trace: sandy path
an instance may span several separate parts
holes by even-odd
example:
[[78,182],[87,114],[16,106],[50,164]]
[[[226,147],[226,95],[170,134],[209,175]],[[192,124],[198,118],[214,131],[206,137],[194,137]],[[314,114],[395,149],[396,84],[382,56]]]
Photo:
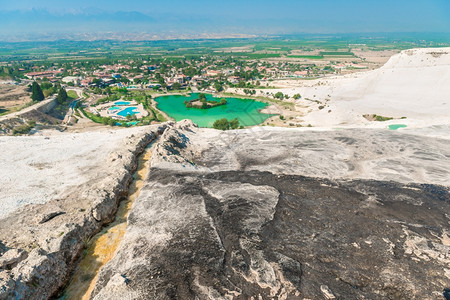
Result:
[[56,96],[52,96],[51,98],[44,100],[40,102],[29,107],[23,109],[17,112],[16,112],[0,117],[0,122],[18,117],[19,117],[24,114],[40,108],[46,105],[55,100]]

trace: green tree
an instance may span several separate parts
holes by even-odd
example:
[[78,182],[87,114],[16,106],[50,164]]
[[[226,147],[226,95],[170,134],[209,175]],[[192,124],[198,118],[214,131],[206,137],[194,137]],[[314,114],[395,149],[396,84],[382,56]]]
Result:
[[181,86],[182,85],[178,82],[176,82],[172,84],[172,89],[175,90],[180,90]]
[[41,88],[37,82],[33,82],[32,87],[32,93],[31,97],[33,101],[41,101],[45,98]]
[[301,98],[301,95],[300,94],[296,94],[292,97],[296,100],[297,100]]
[[278,92],[273,96],[276,98],[282,100],[284,99],[284,94],[282,92]]
[[52,83],[48,82],[42,82],[40,85],[40,87],[42,90],[49,89],[53,87]]
[[66,102],[68,97],[66,90],[64,88],[60,88],[57,96],[57,100],[60,104]]
[[229,121],[229,126],[231,129],[235,129],[239,128],[239,122],[237,118],[233,119]]
[[158,83],[163,87],[167,86],[166,85],[165,79],[164,78],[160,76],[160,77],[156,79],[158,79]]
[[214,83],[214,87],[217,92],[219,92],[223,91],[223,84],[217,81]]
[[116,126],[115,125],[117,122],[115,119],[109,118],[107,124],[108,122],[108,125],[112,126]]
[[225,118],[217,120],[213,123],[213,128],[220,130],[224,130],[235,129],[239,128],[239,122],[237,118],[233,119],[229,121]]
[[229,123],[227,119],[225,118],[221,118],[223,119],[216,120],[213,124],[213,128],[220,130],[228,130],[229,128]]

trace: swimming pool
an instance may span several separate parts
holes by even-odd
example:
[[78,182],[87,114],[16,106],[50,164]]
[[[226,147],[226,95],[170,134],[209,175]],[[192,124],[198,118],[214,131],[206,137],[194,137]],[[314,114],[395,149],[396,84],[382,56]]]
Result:
[[128,107],[117,113],[117,115],[124,117],[128,116],[126,115],[130,115],[132,116],[136,114],[139,114],[139,112],[134,110],[137,110],[137,107],[133,106],[132,107]]
[[111,110],[116,110],[121,109],[121,107],[115,106],[111,107],[107,110],[113,111]]
[[128,105],[131,103],[127,101],[118,101],[114,103],[116,104],[114,105]]
[[396,130],[400,128],[405,128],[408,126],[404,124],[392,124],[388,126],[389,130]]

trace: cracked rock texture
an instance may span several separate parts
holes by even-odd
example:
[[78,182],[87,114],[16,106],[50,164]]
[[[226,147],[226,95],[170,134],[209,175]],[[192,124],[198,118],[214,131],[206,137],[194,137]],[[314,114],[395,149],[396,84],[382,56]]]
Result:
[[[449,178],[449,141],[447,137],[428,137],[419,132],[398,133],[381,130],[351,130],[319,132],[269,129],[265,130],[222,132],[197,128],[185,122],[165,132],[156,146],[148,179],[130,213],[127,231],[115,256],[101,271],[92,298],[97,299],[444,299],[443,290],[450,287],[450,199],[448,186]],[[435,127],[434,132],[438,136],[441,129]]]
[[[66,171],[56,170],[64,160],[66,168],[76,168],[81,163],[71,160],[77,149],[70,149],[65,153],[67,140],[72,147],[73,140],[78,141],[78,146],[83,147],[82,141],[90,143],[93,134],[100,138],[100,134],[84,133],[50,137],[52,146],[60,149],[49,149],[50,153],[59,153],[56,157],[47,157],[51,162],[49,169],[38,174],[39,176],[23,179],[30,184],[46,180],[59,182],[65,180],[65,186],[56,188],[52,185],[47,186],[50,192],[58,192],[56,196],[48,199],[26,195],[32,199],[31,204],[17,203],[10,198],[0,198],[0,202],[6,203],[16,208],[0,220],[0,299],[49,299],[65,284],[87,240],[101,229],[103,225],[113,220],[120,198],[127,194],[129,184],[132,180],[132,175],[137,165],[137,157],[155,137],[162,133],[166,125],[161,125],[116,132],[117,136],[98,153],[107,153],[106,157],[98,157],[96,162],[82,180],[70,181],[71,176],[64,178],[49,179],[51,175],[64,175]],[[45,152],[48,142],[42,137],[21,138],[18,142],[25,145],[36,145],[39,141],[45,145],[36,149]],[[42,153],[36,153],[28,158],[29,161],[37,160]],[[15,156],[1,163],[6,165],[14,163]],[[86,148],[101,147],[101,140]],[[26,168],[19,164],[16,172],[21,172]],[[108,132],[104,138],[114,136],[115,132]],[[87,168],[89,164],[85,161],[81,165]],[[112,147],[113,151],[108,152]]]

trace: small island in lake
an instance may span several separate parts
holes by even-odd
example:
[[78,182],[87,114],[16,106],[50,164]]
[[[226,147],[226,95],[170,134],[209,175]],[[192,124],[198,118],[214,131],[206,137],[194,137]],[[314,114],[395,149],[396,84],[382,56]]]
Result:
[[223,97],[220,101],[208,100],[207,101],[206,95],[202,93],[200,93],[198,98],[188,101],[186,100],[184,103],[187,108],[193,108],[206,109],[227,104],[227,100]]

